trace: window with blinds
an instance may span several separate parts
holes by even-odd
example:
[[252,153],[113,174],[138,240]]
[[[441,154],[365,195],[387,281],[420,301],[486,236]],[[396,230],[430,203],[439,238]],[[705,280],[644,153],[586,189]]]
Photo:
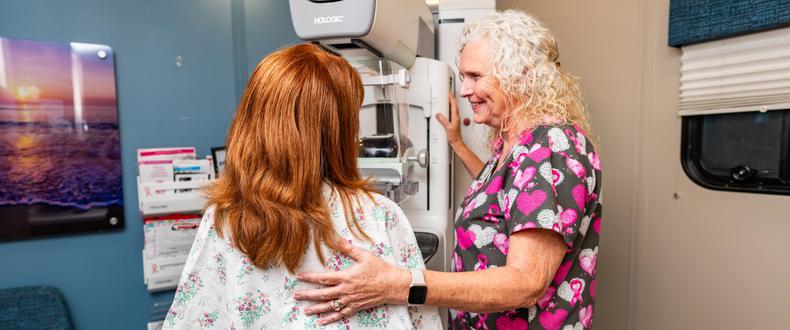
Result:
[[680,97],[678,115],[682,117],[683,168],[692,180],[705,187],[713,189],[763,193],[790,194],[790,27],[722,40],[682,47]]
[[766,111],[790,108],[790,28],[783,28],[749,35],[682,47],[680,97],[679,115],[686,116],[754,111]]

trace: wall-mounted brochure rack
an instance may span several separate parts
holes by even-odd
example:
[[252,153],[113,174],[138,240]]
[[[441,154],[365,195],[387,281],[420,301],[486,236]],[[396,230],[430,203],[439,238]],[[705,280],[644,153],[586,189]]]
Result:
[[205,204],[206,200],[202,190],[210,181],[151,182],[141,182],[138,176],[138,198],[140,211],[144,217],[181,213],[200,213]]
[[137,182],[139,207],[144,223],[144,248],[142,252],[144,272],[144,281],[149,291],[162,291],[176,288],[200,223],[202,210],[206,202],[203,190],[211,182],[215,175],[212,158],[197,159],[196,149],[192,147],[176,147],[172,148],[150,148],[137,150],[138,172]]
[[138,177],[138,195],[139,207],[144,223],[144,248],[142,252],[144,272],[144,281],[149,292],[171,290],[177,287],[181,274],[201,219],[201,213],[206,201],[202,188],[212,182],[208,180],[198,181],[165,182],[141,182]]

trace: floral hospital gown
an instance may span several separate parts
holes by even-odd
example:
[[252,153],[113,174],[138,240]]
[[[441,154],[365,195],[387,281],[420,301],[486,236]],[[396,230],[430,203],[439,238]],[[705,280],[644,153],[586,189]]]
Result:
[[[350,317],[322,327],[317,324],[318,316],[306,316],[302,310],[313,303],[293,300],[295,290],[314,289],[320,286],[299,281],[283,265],[264,269],[257,267],[226,238],[218,236],[214,226],[214,207],[205,212],[180,280],[173,303],[164,324],[164,329],[200,329],[204,328],[221,329],[441,329],[441,324],[436,307],[413,307],[385,305],[361,311]],[[342,204],[337,193],[326,187],[324,193],[336,231],[354,245],[367,249],[389,263],[408,268],[424,268],[424,263],[411,227],[402,211],[395,203],[380,195],[374,194],[374,201],[362,196],[353,211],[365,233],[373,240],[373,244],[353,237],[347,227]],[[314,272],[337,271],[351,267],[354,263],[353,259],[330,251],[323,246],[326,264],[320,262],[312,243],[308,249],[297,272]]]
[[503,148],[501,139],[495,142],[493,155],[466,194],[456,221],[456,244],[453,262],[453,271],[476,271],[505,265],[509,246],[509,238],[513,233],[533,228],[548,229],[560,234],[567,246],[566,255],[543,297],[534,306],[496,313],[470,313],[454,310],[449,311],[451,329],[535,329],[568,330],[590,328],[592,324],[593,303],[596,295],[596,270],[601,217],[600,190],[601,175],[599,158],[592,145],[577,126],[541,126],[522,134],[501,168],[497,166]]

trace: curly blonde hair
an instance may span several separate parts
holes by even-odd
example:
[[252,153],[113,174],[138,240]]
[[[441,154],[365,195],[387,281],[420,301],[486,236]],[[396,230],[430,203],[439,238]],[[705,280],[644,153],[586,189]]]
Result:
[[499,80],[500,89],[505,97],[505,108],[510,110],[503,115],[503,124],[499,132],[520,132],[545,124],[555,125],[562,124],[578,125],[590,139],[594,139],[578,82],[578,78],[560,70],[558,46],[555,38],[542,22],[523,12],[508,10],[503,12],[499,12],[487,18],[466,24],[459,36],[458,47],[458,55],[469,42],[481,40],[487,43],[493,63],[494,71],[492,75]]

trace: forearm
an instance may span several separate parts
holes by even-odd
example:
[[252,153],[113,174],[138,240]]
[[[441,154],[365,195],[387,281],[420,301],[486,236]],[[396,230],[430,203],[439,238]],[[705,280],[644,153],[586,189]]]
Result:
[[[452,273],[423,270],[427,292],[425,304],[446,307],[472,312],[491,312],[530,307],[543,296],[545,290],[556,273],[565,253],[566,247],[561,236],[555,232],[547,230],[525,230],[509,235],[509,251],[506,265],[481,271]],[[306,316],[335,311],[321,319],[322,324],[334,322],[357,311],[383,304],[403,305],[407,303],[410,284],[412,280],[411,272],[404,268],[387,263],[369,252],[342,242],[340,250],[358,262],[349,269],[336,272],[316,273],[301,273],[296,276],[300,281],[328,285],[324,288],[294,292],[294,299],[321,302],[305,309]],[[342,303],[346,307],[337,312],[334,301]]]
[[484,164],[466,144],[462,141],[458,141],[450,144],[452,148],[455,153],[461,160],[464,166],[468,172],[471,177],[474,178],[478,175],[483,168]]
[[426,284],[428,288],[426,300],[427,305],[446,307],[471,312],[496,312],[519,308],[525,308],[534,304],[542,295],[545,288],[535,279],[526,278],[524,273],[513,267],[504,266],[480,271],[451,273],[452,272],[438,272],[428,270],[424,271]]
[[[427,270],[423,272],[427,289],[426,304],[456,309],[471,312],[495,312],[532,306],[541,298],[557,271],[565,253],[566,246],[559,234],[548,230],[528,230],[512,234],[509,239],[509,252],[506,265],[479,271],[455,272],[440,272]],[[394,299],[390,301],[397,304],[405,302],[406,298],[397,298],[407,296],[409,276],[401,277],[403,292],[397,289],[389,293]]]

